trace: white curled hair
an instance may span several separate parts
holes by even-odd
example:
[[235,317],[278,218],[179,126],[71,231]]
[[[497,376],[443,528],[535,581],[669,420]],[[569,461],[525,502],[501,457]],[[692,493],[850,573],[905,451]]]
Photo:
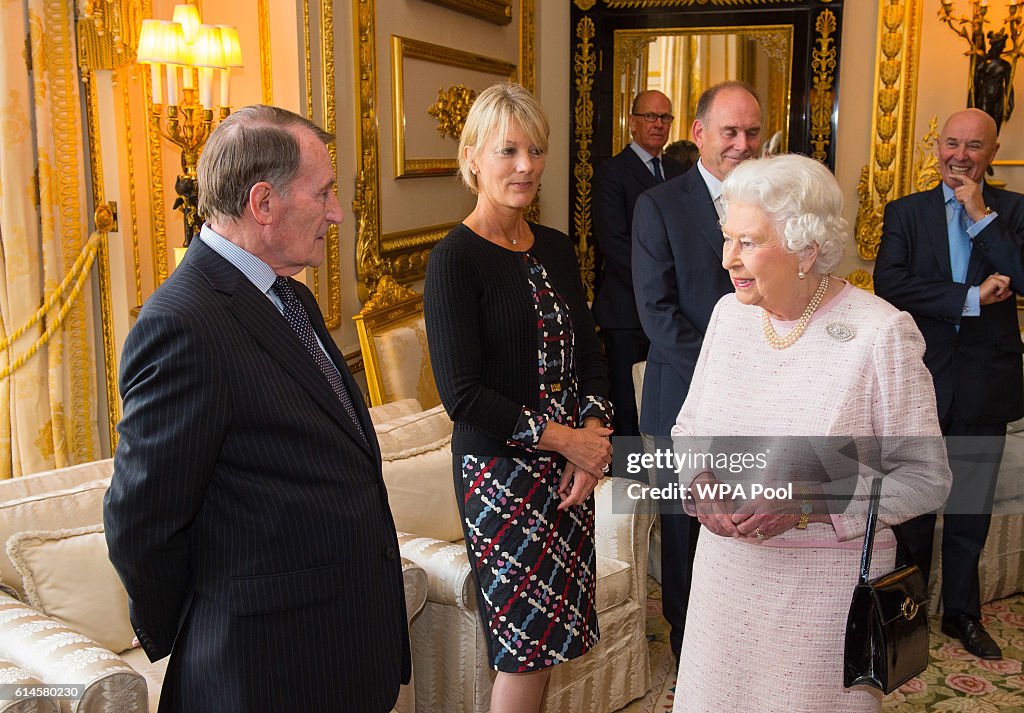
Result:
[[736,203],[758,206],[766,213],[785,249],[793,253],[800,253],[817,243],[818,253],[812,269],[816,274],[826,274],[836,268],[843,257],[844,247],[849,238],[849,224],[841,215],[843,204],[842,193],[834,176],[821,162],[798,154],[783,154],[744,161],[731,172],[722,184],[722,199],[725,204]]

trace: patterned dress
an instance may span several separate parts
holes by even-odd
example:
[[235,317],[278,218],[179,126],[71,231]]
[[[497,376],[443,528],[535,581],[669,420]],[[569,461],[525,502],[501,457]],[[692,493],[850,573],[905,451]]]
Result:
[[605,400],[589,397],[580,405],[574,370],[573,330],[566,305],[551,284],[543,267],[530,252],[520,254],[525,263],[537,318],[537,362],[540,380],[542,412],[525,407],[507,444],[524,449],[523,457],[495,457],[474,454],[461,456],[461,480],[455,476],[467,549],[477,580],[479,606],[489,644],[491,666],[499,671],[517,673],[542,669],[579,657],[595,644],[599,636],[595,606],[596,561],[594,543],[594,497],[580,505],[559,512],[557,490],[566,459],[534,448],[547,422],[554,421],[572,427],[591,414],[610,421],[611,407]]

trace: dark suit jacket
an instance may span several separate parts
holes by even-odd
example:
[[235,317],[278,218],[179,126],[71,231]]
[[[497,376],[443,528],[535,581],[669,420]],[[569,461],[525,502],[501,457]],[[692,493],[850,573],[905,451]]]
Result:
[[388,711],[394,703],[400,683],[409,679],[410,662],[400,560],[373,428],[358,391],[308,289],[294,282],[314,327],[349,387],[370,446],[362,440],[329,384],[283,316],[249,279],[200,240],[195,240],[182,263],[146,303],[123,348],[120,380],[124,411],[104,515],[110,557],[129,593],[131,620],[142,645],[152,661],[171,654],[162,693],[160,712],[257,712],[336,709],[341,700],[347,710]]
[[941,186],[891,202],[885,207],[883,234],[874,272],[875,293],[913,316],[926,341],[925,361],[934,378],[940,421],[949,414],[965,423],[984,424],[1006,423],[1024,415],[1024,388],[1022,384],[1021,343],[1014,298],[982,307],[979,317],[961,317],[968,287],[980,284],[995,271],[1010,277],[1012,288],[1020,294],[1024,288],[1024,196],[985,185],[982,191],[987,205],[999,214],[974,240],[965,284],[953,282],[943,195]]
[[722,236],[712,198],[696,165],[682,175],[655,187],[640,196],[634,209],[632,267],[635,296],[642,327],[651,343],[644,380],[640,422],[640,432],[667,437],[686,397],[712,311],[719,299],[733,289],[728,273],[722,266]]
[[[631,147],[627,147],[603,163],[598,171],[595,181],[594,230],[603,265],[596,287],[592,310],[596,321],[603,328],[630,328],[637,329],[641,327],[633,291],[631,262],[632,244],[631,236],[634,206],[638,197],[645,191],[657,185],[658,181]],[[667,181],[683,173],[683,166],[662,154],[662,171]]]

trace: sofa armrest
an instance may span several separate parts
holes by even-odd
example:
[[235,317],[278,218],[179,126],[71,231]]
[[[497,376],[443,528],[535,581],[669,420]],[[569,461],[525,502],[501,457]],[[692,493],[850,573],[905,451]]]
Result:
[[417,564],[403,557],[401,561],[402,567],[404,589],[408,621],[411,622],[417,616],[424,606],[427,599],[427,577],[425,571]]
[[454,606],[464,609],[475,608],[475,595],[472,590],[471,581],[471,571],[464,542],[460,541],[455,543],[399,532],[398,537],[402,557],[416,564],[425,571],[427,579],[427,601]]
[[596,552],[603,556],[625,562],[630,565],[634,576],[631,595],[641,601],[645,600],[650,531],[654,521],[651,502],[647,499],[635,499],[627,496],[627,487],[636,481],[624,478],[604,477],[595,488],[595,538]]
[[14,698],[14,691],[20,687],[29,689],[42,687],[46,685],[25,669],[10,661],[0,657],[0,683],[3,687],[0,691],[0,713],[60,713],[60,704],[51,697]]
[[72,684],[81,686],[84,692],[75,710],[81,713],[106,710],[109,702],[116,699],[119,710],[147,710],[148,699],[145,679],[118,656],[63,624],[6,595],[0,594],[0,657],[27,671],[45,684],[57,685]]

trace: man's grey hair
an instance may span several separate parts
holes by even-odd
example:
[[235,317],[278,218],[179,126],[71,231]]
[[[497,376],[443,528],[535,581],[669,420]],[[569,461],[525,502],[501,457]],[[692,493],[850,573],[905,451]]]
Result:
[[294,133],[295,129],[307,129],[325,144],[331,143],[335,137],[300,115],[282,108],[264,105],[250,105],[237,110],[224,119],[208,139],[197,165],[199,214],[208,220],[227,220],[241,218],[246,208],[251,188],[258,182],[266,182],[286,194],[300,167],[300,145]]

